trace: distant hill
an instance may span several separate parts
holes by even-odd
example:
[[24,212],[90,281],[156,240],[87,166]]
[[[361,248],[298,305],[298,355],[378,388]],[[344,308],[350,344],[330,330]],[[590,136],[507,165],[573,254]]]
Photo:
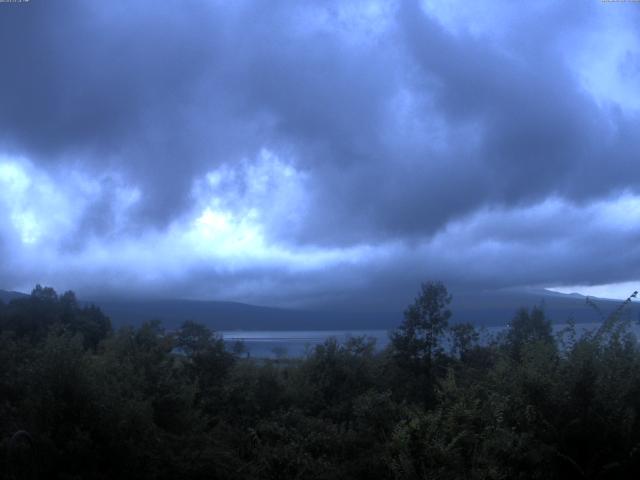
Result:
[[[204,323],[217,330],[331,330],[350,329],[355,330],[378,329],[390,329],[396,327],[403,319],[402,311],[371,312],[307,311],[264,307],[232,302],[177,300],[128,300],[100,300],[95,302],[112,320],[114,325],[135,324],[151,319],[159,319],[169,328],[173,328],[188,319]],[[460,293],[454,292],[451,306],[453,322],[470,322],[480,326],[506,325],[519,307],[542,306],[554,323],[565,323],[570,317],[581,323],[600,321],[597,312],[586,303],[586,297],[575,294],[568,295],[540,289]],[[603,299],[594,299],[605,315],[611,312],[622,302]],[[640,305],[634,303],[628,313],[637,320],[640,314]]]
[[[149,300],[100,299],[82,302],[96,304],[110,317],[114,326],[138,325],[145,321],[155,319],[161,320],[166,328],[175,328],[187,319],[203,323],[216,330],[351,330],[390,329],[399,325],[403,317],[402,310],[369,312],[309,311],[274,308],[231,302],[183,300],[175,299]],[[452,313],[452,322],[470,322],[479,326],[495,326],[508,324],[519,307],[542,306],[554,323],[564,323],[570,318],[582,323],[599,321],[599,317],[596,311],[586,303],[586,298],[578,294],[564,294],[541,289],[522,289],[482,292],[453,292]],[[604,314],[612,312],[622,302],[603,299],[594,299]],[[20,293],[0,290],[0,299],[5,302],[26,296]],[[640,304],[634,302],[628,312],[633,320],[640,319]]]
[[[489,326],[502,325],[509,322],[518,308],[525,307],[541,306],[553,323],[565,323],[571,318],[580,323],[587,323],[596,322],[601,319],[596,310],[587,304],[586,297],[577,293],[567,294],[541,289],[509,289],[496,291],[453,294],[454,298],[452,304],[453,320],[463,322],[467,321],[479,325]],[[621,305],[623,301],[590,297],[598,306],[605,317]],[[640,318],[640,303],[632,303],[627,312],[635,321]]]
[[402,320],[402,313],[353,313],[306,311],[257,306],[233,302],[174,300],[138,300],[134,301],[114,300],[98,300],[94,302],[111,318],[114,325],[137,324],[147,320],[160,319],[167,328],[175,328],[187,319],[203,323],[216,330],[323,330],[392,328]]
[[28,295],[18,292],[0,290],[0,301],[7,303],[13,299],[22,298],[26,297]]

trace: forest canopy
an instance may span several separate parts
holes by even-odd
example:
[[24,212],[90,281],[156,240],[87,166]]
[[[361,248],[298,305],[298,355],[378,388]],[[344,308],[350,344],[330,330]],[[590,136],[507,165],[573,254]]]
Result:
[[482,343],[474,325],[456,323],[448,307],[453,300],[441,282],[425,282],[405,312],[404,321],[391,333],[388,347],[378,350],[372,338],[330,339],[309,351],[303,358],[248,359],[240,345],[230,346],[206,326],[188,320],[178,329],[167,332],[157,320],[115,330],[99,308],[79,303],[72,291],[59,295],[51,288],[36,287],[30,296],[0,304],[0,459],[9,478],[362,479],[637,478],[640,467],[640,349],[624,314],[626,302],[594,331],[578,334],[573,324],[555,335],[543,308],[519,309],[503,332]]

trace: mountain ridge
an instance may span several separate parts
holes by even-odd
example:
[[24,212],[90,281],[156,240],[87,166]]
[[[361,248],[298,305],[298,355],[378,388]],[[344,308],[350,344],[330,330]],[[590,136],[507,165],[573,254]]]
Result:
[[[177,328],[183,321],[190,320],[202,323],[215,330],[364,330],[395,328],[403,319],[403,311],[367,311],[358,312],[299,310],[255,305],[238,302],[176,299],[104,299],[80,300],[81,304],[98,306],[110,317],[114,326],[139,325],[145,321],[157,319],[168,329]],[[453,292],[452,313],[452,323],[470,322],[478,326],[493,326],[506,325],[513,317],[517,309],[541,306],[554,323],[564,323],[572,318],[579,323],[596,322],[600,320],[597,312],[586,303],[586,297],[596,301],[605,315],[617,308],[621,301],[536,289],[512,290],[476,292]],[[0,290],[0,300],[6,303],[12,300],[29,297],[23,293]],[[640,304],[634,303],[628,309],[632,318],[640,318]]]

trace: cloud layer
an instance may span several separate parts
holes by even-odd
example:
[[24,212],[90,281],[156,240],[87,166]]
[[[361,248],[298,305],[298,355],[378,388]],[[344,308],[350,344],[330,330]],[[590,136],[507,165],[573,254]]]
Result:
[[124,293],[230,299],[282,305],[357,305],[370,308],[395,308],[411,296],[419,280],[438,277],[461,288],[610,284],[640,280],[640,174],[638,170],[640,144],[640,14],[635,4],[545,2],[528,5],[494,1],[470,6],[462,2],[284,2],[146,1],[89,3],[71,0],[33,2],[0,6],[0,49],[3,60],[0,107],[0,286],[23,289],[38,281],[93,294]]

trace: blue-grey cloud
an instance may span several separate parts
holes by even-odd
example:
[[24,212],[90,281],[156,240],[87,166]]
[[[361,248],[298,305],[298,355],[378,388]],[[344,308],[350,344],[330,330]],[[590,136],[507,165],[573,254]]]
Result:
[[[634,227],[640,184],[637,161],[640,144],[638,14],[600,3],[491,4],[492,14],[471,19],[429,2],[266,2],[136,1],[127,3],[33,0],[29,3],[0,5],[0,54],[3,58],[0,109],[0,181],[5,187],[0,247],[13,259],[0,267],[3,282],[13,286],[44,279],[78,288],[120,291],[125,277],[134,290],[285,303],[316,303],[383,287],[391,298],[424,276],[436,276],[464,285],[506,286],[620,282],[638,278]],[[595,64],[583,47],[600,31],[617,48],[602,48],[610,63]],[[627,224],[589,223],[591,213],[601,219],[620,202],[632,209]],[[36,246],[47,249],[48,267],[41,270],[30,254]],[[525,250],[532,252],[521,268],[512,266]],[[517,219],[536,211],[531,228]]]

